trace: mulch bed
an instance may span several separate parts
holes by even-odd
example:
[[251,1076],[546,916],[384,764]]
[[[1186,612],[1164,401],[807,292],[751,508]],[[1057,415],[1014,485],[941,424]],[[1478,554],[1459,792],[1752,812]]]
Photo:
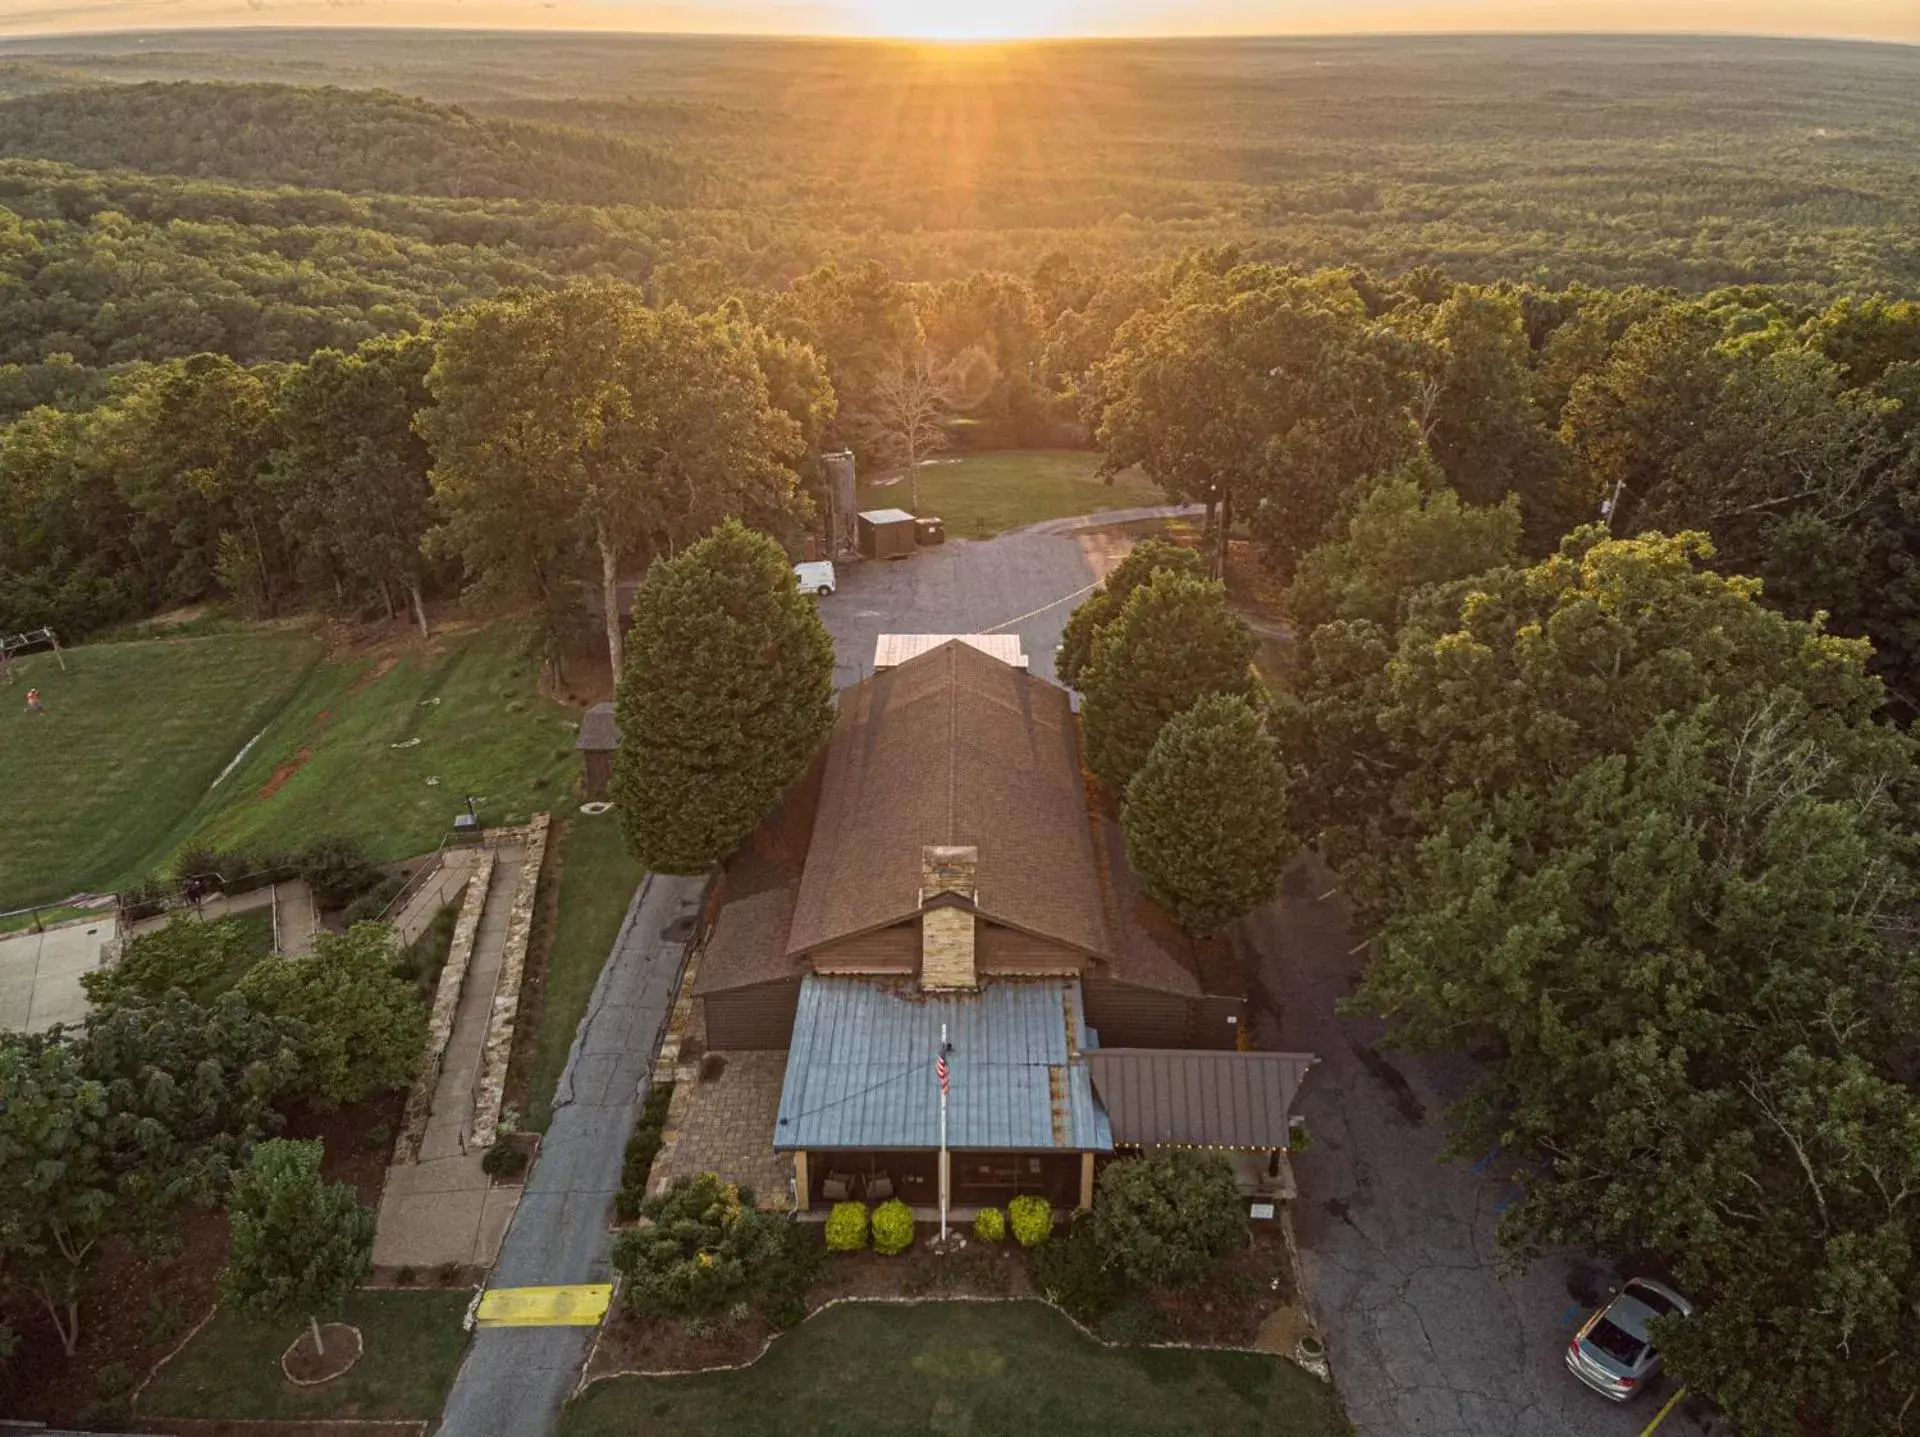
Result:
[[[1011,1241],[996,1245],[973,1243],[946,1258],[932,1252],[923,1236],[906,1254],[890,1257],[869,1252],[829,1255],[820,1283],[808,1295],[809,1315],[832,1301],[965,1298],[1014,1299],[1036,1297],[1023,1251]],[[1148,1299],[1162,1318],[1159,1341],[1200,1346],[1257,1347],[1263,1323],[1298,1300],[1293,1270],[1279,1223],[1253,1223],[1248,1245],[1192,1290],[1152,1293]],[[689,1336],[679,1321],[637,1317],[617,1308],[603,1329],[586,1374],[589,1380],[625,1372],[682,1372],[743,1365],[755,1361],[773,1332],[757,1313],[736,1327],[706,1337]]]
[[1202,1283],[1190,1289],[1152,1294],[1150,1299],[1166,1324],[1166,1340],[1206,1346],[1252,1346],[1267,1315],[1296,1301],[1295,1276],[1279,1223],[1259,1222],[1251,1225],[1249,1246],[1227,1260]]
[[349,1324],[332,1322],[322,1324],[320,1330],[323,1350],[317,1351],[313,1348],[311,1335],[304,1333],[291,1344],[281,1359],[282,1370],[291,1381],[301,1385],[314,1386],[336,1379],[356,1365],[364,1353],[361,1333]]
[[344,1420],[340,1421],[318,1420],[256,1420],[166,1419],[142,1418],[139,1424],[142,1431],[174,1437],[413,1437],[426,1431],[428,1422],[415,1420]]
[[[1026,1298],[1034,1295],[1026,1264],[1016,1243],[974,1244],[945,1258],[931,1251],[924,1238],[906,1253],[889,1257],[869,1252],[830,1255],[819,1283],[808,1294],[809,1315],[831,1301],[848,1299],[883,1300],[905,1298]],[[755,1359],[773,1333],[757,1312],[740,1325],[707,1337],[689,1337],[680,1321],[637,1317],[619,1308],[606,1324],[587,1371],[589,1379],[621,1372],[674,1372],[743,1365]]]
[[[45,1309],[24,1294],[0,1311],[17,1336],[16,1352],[0,1366],[0,1413],[59,1425],[98,1426],[113,1423],[128,1392],[216,1304],[219,1272],[230,1239],[224,1211],[187,1207],[175,1217],[169,1242],[156,1257],[140,1244],[116,1236],[105,1241],[86,1270],[81,1307],[80,1344],[73,1358],[65,1355]],[[280,1137],[324,1140],[326,1177],[351,1184],[366,1203],[377,1203],[392,1140],[376,1145],[366,1140],[383,1123],[391,1133],[404,1105],[404,1094],[389,1094],[328,1114],[292,1112]]]

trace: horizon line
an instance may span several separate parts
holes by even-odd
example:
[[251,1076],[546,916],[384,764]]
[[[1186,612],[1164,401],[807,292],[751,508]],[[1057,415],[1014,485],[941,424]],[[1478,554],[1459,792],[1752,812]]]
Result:
[[284,33],[399,32],[686,40],[764,41],[840,44],[881,44],[920,48],[944,47],[977,49],[1050,45],[1189,43],[1242,43],[1258,41],[1328,42],[1469,39],[1607,40],[1736,40],[1920,48],[1920,40],[1861,34],[1789,31],[1598,29],[1382,29],[1345,31],[1297,30],[1122,32],[1017,36],[919,36],[853,31],[712,30],[497,24],[480,25],[426,22],[388,23],[364,22],[332,24],[182,24],[129,28],[25,30],[0,34],[0,47],[16,41],[121,39],[160,36]]

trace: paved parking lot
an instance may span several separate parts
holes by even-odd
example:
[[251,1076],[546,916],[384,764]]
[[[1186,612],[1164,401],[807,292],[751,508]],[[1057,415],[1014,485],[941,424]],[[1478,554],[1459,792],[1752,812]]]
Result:
[[[1307,1120],[1312,1143],[1294,1164],[1300,1195],[1294,1211],[1305,1288],[1325,1332],[1336,1380],[1359,1437],[1638,1437],[1672,1391],[1663,1387],[1618,1407],[1581,1386],[1564,1368],[1564,1351],[1573,1329],[1610,1278],[1570,1255],[1543,1259],[1521,1276],[1506,1276],[1496,1269],[1495,1221],[1515,1192],[1480,1165],[1441,1162],[1445,1103],[1465,1087],[1462,1061],[1423,1061],[1379,1048],[1381,1024],[1337,1016],[1336,1004],[1354,989],[1360,957],[1326,868],[1312,861],[1294,867],[1277,902],[1248,920],[1246,934],[1262,955],[1261,982],[1282,1017],[1272,1042],[1321,1056],[1302,1086],[1297,1109]],[[1703,1437],[1682,1405],[1659,1428],[1660,1437]]]
[[887,561],[870,560],[838,566],[839,591],[821,601],[823,618],[836,643],[836,686],[844,687],[871,674],[875,638],[881,633],[1017,632],[1034,673],[1052,678],[1054,653],[1073,607],[1122,558],[1132,542],[1107,528],[1115,523],[1184,511],[1175,508],[1115,512],[1033,526],[987,540],[957,540],[922,548],[911,558]]

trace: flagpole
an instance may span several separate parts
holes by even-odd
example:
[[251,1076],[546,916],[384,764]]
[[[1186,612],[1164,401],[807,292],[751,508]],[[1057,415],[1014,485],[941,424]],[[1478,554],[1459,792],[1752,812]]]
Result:
[[947,1042],[947,1025],[943,1022],[937,1072],[940,1090],[940,1141],[939,1164],[940,1240],[943,1251],[948,1239],[949,1177],[947,1114],[948,1076],[946,1062]]

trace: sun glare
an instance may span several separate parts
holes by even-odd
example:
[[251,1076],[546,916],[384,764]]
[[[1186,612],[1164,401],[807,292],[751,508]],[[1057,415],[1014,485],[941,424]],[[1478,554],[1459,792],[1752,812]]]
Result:
[[873,35],[937,41],[986,41],[1036,38],[1058,33],[1056,26],[1062,18],[1059,4],[1041,0],[867,0],[862,7]]

